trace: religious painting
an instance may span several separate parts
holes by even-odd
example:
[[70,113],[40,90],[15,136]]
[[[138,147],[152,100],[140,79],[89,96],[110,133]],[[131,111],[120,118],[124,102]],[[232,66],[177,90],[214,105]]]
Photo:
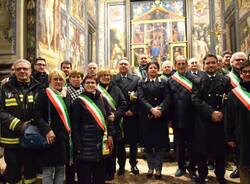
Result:
[[96,0],[86,0],[87,2],[87,12],[94,22],[96,22],[97,13],[95,12],[97,11],[96,8],[96,2],[97,4]]
[[72,68],[75,69],[79,68],[80,70],[84,63],[84,56],[85,50],[84,43],[85,45],[84,29],[81,28],[76,22],[72,20],[69,24],[69,48],[68,46],[69,52],[69,60],[72,64]]
[[140,47],[139,46],[137,47],[132,50],[133,56],[134,58],[131,59],[135,62],[131,64],[134,66],[138,66],[139,62],[138,61],[139,56],[145,53],[146,53],[146,48]]
[[59,46],[58,37],[59,39],[60,30],[56,28],[60,27],[60,21],[59,23],[60,18],[60,14],[58,6],[60,5],[59,0],[40,0],[39,6],[38,17],[37,31],[38,49],[43,52],[45,52],[48,54],[53,54],[58,53]]
[[245,14],[249,12],[250,8],[250,1],[248,0],[238,0],[237,3],[238,1],[238,6],[239,12],[238,10],[239,14],[239,19],[241,19]]
[[131,31],[132,35],[131,39],[132,51],[132,64],[137,64],[136,58],[138,58],[133,55],[139,52],[133,51],[139,47],[146,48],[143,50],[144,54],[148,54],[152,59],[157,61],[160,63],[163,61],[172,57],[174,53],[172,51],[169,46],[172,43],[182,43],[186,44],[186,26],[184,13],[185,1],[181,0],[171,1],[164,0],[162,1],[141,1],[131,2],[131,18],[132,16],[131,25]]
[[[108,10],[107,20],[108,24],[107,28],[108,36],[108,40],[110,40],[108,44],[109,51],[108,56],[109,61],[111,69],[112,68],[116,68],[117,65],[120,58],[125,56],[126,54],[126,46],[127,42],[126,37],[126,15],[125,8],[126,8],[124,3],[110,3],[107,8]],[[137,31],[141,30],[139,29],[141,28],[137,28],[140,30],[135,30]]]
[[26,45],[27,53],[27,59],[32,62],[33,61],[35,60],[36,56],[36,5],[35,0],[27,0],[26,3],[27,3],[26,6],[27,11],[26,14],[27,17],[26,22],[27,28],[26,26],[27,32],[27,41]]
[[16,54],[16,2],[17,4],[16,0],[8,1],[10,0],[0,0],[0,45],[0,55],[11,55]]
[[83,0],[71,0],[71,15],[77,19],[77,20],[81,22],[81,24],[84,24],[85,22],[84,18],[85,18],[84,14],[85,6],[85,1]]
[[250,12],[243,17],[242,18],[239,23],[240,37],[240,50],[246,53],[246,54],[250,54]]
[[69,0],[60,0],[60,5],[61,9],[65,10],[66,12],[67,6],[67,1]]
[[68,26],[67,15],[65,13],[61,12],[61,18],[60,22],[61,20],[60,27],[60,39],[59,43],[61,44],[59,44],[60,58],[62,58],[64,60],[66,58],[67,50],[68,35],[67,24]]
[[226,11],[233,2],[233,0],[224,0],[225,8]]

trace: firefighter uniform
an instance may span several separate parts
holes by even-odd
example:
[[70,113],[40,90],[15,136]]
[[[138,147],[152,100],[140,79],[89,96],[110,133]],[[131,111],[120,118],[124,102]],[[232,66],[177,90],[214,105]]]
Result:
[[14,77],[8,82],[2,86],[0,93],[0,119],[1,127],[0,144],[5,147],[5,151],[4,156],[7,166],[6,171],[6,177],[7,183],[22,183],[22,170],[23,168],[24,183],[31,183],[35,182],[36,178],[36,170],[35,157],[34,150],[30,150],[24,149],[20,147],[20,138],[22,135],[26,126],[24,122],[30,121],[33,115],[33,111],[34,99],[36,94],[39,89],[39,84],[32,79],[26,83],[18,81],[16,77]]

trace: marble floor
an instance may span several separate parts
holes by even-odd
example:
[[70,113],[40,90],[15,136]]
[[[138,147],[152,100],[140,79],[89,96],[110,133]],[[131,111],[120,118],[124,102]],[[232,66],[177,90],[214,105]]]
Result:
[[[128,160],[126,164],[126,171],[124,176],[115,176],[114,180],[105,182],[108,184],[190,184],[195,183],[189,178],[188,174],[185,174],[184,176],[177,178],[174,175],[177,168],[177,163],[175,162],[164,162],[163,170],[162,172],[163,176],[161,180],[149,179],[146,178],[147,169],[147,165],[144,159],[138,159],[138,165],[137,165],[140,171],[140,175],[133,175],[130,171],[130,166],[128,162]],[[213,171],[209,171],[209,174],[207,184],[216,184],[217,182],[214,175]],[[229,174],[232,172],[227,170],[225,176],[228,181],[229,184],[231,184],[240,183],[238,179],[233,179],[229,178]]]

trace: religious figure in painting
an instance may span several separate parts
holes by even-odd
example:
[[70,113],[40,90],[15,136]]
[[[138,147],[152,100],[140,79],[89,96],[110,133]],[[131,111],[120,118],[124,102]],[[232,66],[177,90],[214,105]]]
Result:
[[48,50],[51,50],[51,46],[54,33],[54,7],[55,3],[54,0],[44,0],[45,8],[44,7],[45,18],[45,22],[46,36],[47,40]]

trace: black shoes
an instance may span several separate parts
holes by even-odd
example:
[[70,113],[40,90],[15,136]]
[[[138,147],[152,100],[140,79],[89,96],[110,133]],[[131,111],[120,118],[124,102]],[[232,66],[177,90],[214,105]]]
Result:
[[120,175],[124,175],[125,171],[125,169],[123,168],[119,168],[117,172],[117,175],[122,176]]
[[153,170],[149,169],[146,175],[147,178],[149,179],[153,177]]
[[175,174],[176,177],[179,177],[184,175],[186,171],[184,170],[186,169],[178,169]]
[[162,176],[161,171],[156,171],[155,176],[156,181],[157,180],[161,180]]
[[139,168],[138,170],[137,166],[133,166],[132,165],[131,170],[134,175],[138,175],[139,173]]
[[230,174],[230,178],[239,178],[240,176],[238,168],[237,168]]

